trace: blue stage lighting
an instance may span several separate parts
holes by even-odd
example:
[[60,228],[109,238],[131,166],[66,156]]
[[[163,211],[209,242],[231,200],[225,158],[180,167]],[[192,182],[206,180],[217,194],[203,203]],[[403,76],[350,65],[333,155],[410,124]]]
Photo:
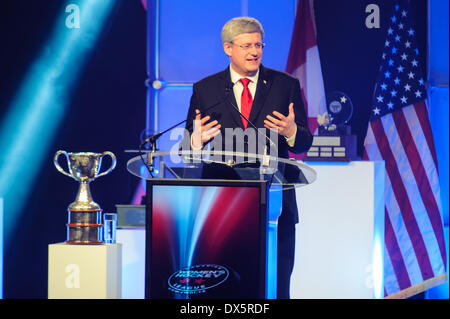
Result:
[[48,155],[52,139],[58,130],[65,113],[71,94],[72,87],[76,82],[88,54],[95,44],[104,23],[109,15],[116,0],[73,0],[67,2],[55,24],[52,32],[26,73],[22,83],[9,104],[6,115],[0,123],[0,149],[2,153],[0,160],[0,197],[4,197],[5,221],[5,242],[8,243],[8,238],[14,231],[29,193],[34,188],[38,187],[35,183],[43,161]]

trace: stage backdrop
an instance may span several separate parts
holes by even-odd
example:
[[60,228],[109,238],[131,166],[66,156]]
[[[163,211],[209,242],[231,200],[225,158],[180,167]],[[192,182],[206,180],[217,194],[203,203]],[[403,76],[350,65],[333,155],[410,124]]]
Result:
[[[222,26],[230,19],[236,16],[245,15],[257,18],[264,26],[266,46],[263,55],[263,64],[268,67],[286,71],[287,62],[298,0],[290,0],[281,2],[248,0],[236,1],[214,1],[200,0],[190,3],[175,0],[165,1],[149,0],[147,6],[150,19],[148,26],[149,42],[148,48],[149,106],[147,117],[147,125],[149,129],[159,131],[185,119],[194,82],[226,68],[229,62],[223,51],[220,35]],[[364,138],[367,128],[373,92],[383,47],[378,44],[384,42],[394,1],[362,1],[356,0],[341,2],[327,0],[314,2],[314,9],[319,51],[326,94],[338,91],[347,94],[353,103],[353,115],[350,121],[352,132],[358,136],[358,153],[362,155]],[[413,7],[417,28],[416,34],[420,51],[427,52],[426,39],[427,8],[426,1],[413,1]],[[160,139],[160,149],[169,148],[173,144],[168,135]],[[421,56],[421,64],[426,65],[426,54]],[[376,4],[379,15],[374,15],[372,8]],[[153,81],[161,81],[155,84],[159,89],[152,88]],[[179,36],[182,29],[184,36]]]

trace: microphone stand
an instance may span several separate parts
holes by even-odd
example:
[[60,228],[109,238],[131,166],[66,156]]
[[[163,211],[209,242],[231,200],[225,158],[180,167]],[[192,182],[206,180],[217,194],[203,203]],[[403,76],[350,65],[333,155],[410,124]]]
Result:
[[[151,177],[154,177],[153,174],[155,171],[154,167],[153,154],[155,153],[156,149],[156,143],[157,139],[167,132],[184,123],[189,119],[185,119],[163,131],[153,135],[145,139],[139,146],[139,154],[142,161],[148,170]],[[150,142],[150,146],[151,150],[147,155],[147,164],[145,161],[143,157],[142,146],[146,144]]]
[[[153,174],[155,170],[153,166],[154,164],[153,159],[153,155],[156,150],[156,142],[159,137],[178,126],[182,124],[188,122],[189,118],[181,121],[163,131],[153,135],[147,138],[140,144],[138,149],[139,151],[139,155],[143,163],[147,168],[151,177],[154,177]],[[203,112],[205,112],[214,108],[218,105],[224,102],[228,97],[228,95],[232,88],[226,87],[226,95],[224,100],[221,100],[206,108]],[[145,161],[143,157],[142,146],[150,142],[151,151],[147,154],[147,159],[148,165]]]

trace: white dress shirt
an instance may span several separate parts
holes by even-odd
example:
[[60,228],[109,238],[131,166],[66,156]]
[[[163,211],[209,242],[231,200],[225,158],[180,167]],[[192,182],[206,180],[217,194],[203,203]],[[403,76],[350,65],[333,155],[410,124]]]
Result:
[[[229,69],[230,67],[230,74],[232,83],[234,84],[233,89],[238,108],[241,112],[241,96],[244,88],[242,82],[241,84],[240,79],[245,77],[240,75],[235,71],[233,69],[230,64]],[[258,70],[254,76],[246,76],[245,78],[249,79],[248,87],[251,94],[253,100],[254,100],[259,74],[259,68]]]

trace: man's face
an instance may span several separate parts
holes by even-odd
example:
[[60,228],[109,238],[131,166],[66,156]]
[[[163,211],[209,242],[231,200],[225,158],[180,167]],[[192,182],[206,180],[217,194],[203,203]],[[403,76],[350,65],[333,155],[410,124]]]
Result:
[[[256,48],[255,44],[262,44],[261,34],[257,32],[255,33],[246,33],[238,35],[234,38],[232,43],[224,43],[224,49],[225,53],[229,56],[231,65],[234,70],[242,76],[250,76],[254,75],[257,71],[261,63],[262,53],[262,48]],[[246,50],[243,46],[249,46]]]

